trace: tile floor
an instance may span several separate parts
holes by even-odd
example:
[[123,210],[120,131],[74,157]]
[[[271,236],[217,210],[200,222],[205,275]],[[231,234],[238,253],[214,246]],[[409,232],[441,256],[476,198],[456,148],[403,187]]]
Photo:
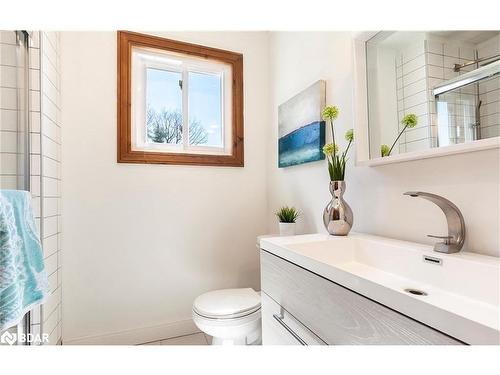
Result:
[[168,339],[151,342],[145,343],[139,345],[209,345],[211,341],[211,337],[202,333],[197,333],[189,335],[176,337]]

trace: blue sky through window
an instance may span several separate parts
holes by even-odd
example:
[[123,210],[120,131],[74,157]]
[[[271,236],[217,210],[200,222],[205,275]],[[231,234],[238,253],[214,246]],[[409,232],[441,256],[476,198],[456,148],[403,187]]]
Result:
[[[209,74],[205,73],[189,72],[188,104],[189,112],[189,122],[197,121],[206,132],[207,136],[205,146],[223,147],[222,130],[222,111],[221,104],[222,100],[221,87],[222,81],[219,74]],[[147,68],[147,89],[146,98],[148,108],[153,108],[158,114],[164,110],[169,111],[182,113],[182,92],[178,82],[183,78],[181,72],[173,72],[164,70]]]
[[206,131],[208,135],[207,141],[205,145],[220,147],[223,145],[222,140],[221,90],[221,77],[217,74],[210,74],[193,72],[189,72],[189,115],[190,121],[198,121]]
[[157,112],[160,112],[164,110],[182,113],[182,93],[178,83],[182,78],[181,73],[149,68],[147,70],[147,103],[148,107],[153,109]]

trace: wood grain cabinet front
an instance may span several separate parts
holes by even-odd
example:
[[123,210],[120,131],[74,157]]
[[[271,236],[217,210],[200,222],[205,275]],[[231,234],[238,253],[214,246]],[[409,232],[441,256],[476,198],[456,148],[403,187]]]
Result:
[[262,310],[263,341],[267,345],[326,345],[326,343],[317,336],[281,306],[269,297],[266,293],[261,292]]
[[[263,294],[263,345],[280,343],[279,336],[272,332],[285,332],[276,329],[276,324],[272,315],[284,311],[292,317],[290,321],[305,332],[310,332],[317,342],[332,345],[376,344],[387,345],[457,345],[463,343],[436,330],[333,282],[261,249],[261,282]],[[294,339],[289,333],[281,343],[292,343],[301,344],[300,340]]]

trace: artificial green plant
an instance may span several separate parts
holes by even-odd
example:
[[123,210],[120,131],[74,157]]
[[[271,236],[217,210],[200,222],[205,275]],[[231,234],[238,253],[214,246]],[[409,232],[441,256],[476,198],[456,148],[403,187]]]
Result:
[[281,223],[295,223],[299,215],[299,214],[298,210],[294,207],[283,206],[275,213]]
[[329,175],[331,181],[343,181],[345,176],[345,170],[347,159],[347,154],[354,139],[354,133],[352,128],[345,132],[345,138],[348,143],[346,149],[341,153],[335,139],[334,122],[337,118],[339,114],[339,109],[335,106],[326,106],[323,111],[322,114],[323,119],[330,122],[332,137],[332,142],[326,144],[323,148],[323,152],[327,158]]

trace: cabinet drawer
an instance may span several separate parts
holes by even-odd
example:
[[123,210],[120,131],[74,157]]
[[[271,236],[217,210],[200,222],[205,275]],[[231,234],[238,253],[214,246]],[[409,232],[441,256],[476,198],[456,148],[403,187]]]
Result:
[[281,306],[326,343],[330,345],[347,344],[382,344],[387,345],[410,344],[414,345],[423,344],[460,344],[462,343],[446,335],[337,284],[267,252],[261,249],[261,282],[262,290]]
[[262,341],[263,345],[325,345],[325,343],[278,304],[262,291],[261,296],[262,330],[263,334]]

